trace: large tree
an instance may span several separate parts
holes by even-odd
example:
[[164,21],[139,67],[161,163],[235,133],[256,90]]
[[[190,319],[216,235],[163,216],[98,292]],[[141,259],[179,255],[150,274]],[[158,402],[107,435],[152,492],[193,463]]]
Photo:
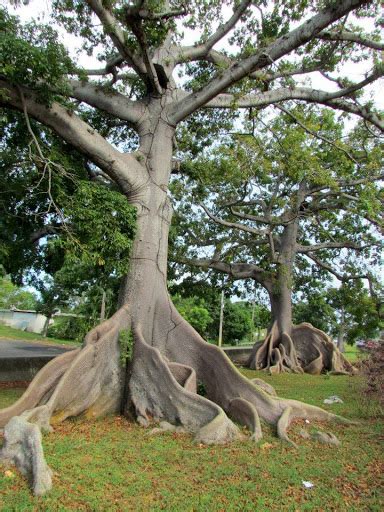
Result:
[[[300,86],[296,79],[316,70],[332,71],[349,59],[357,60],[360,48],[367,59],[382,46],[375,33],[366,34],[349,23],[348,17],[374,15],[378,7],[364,0],[347,0],[323,2],[277,2],[267,6],[264,1],[227,2],[231,14],[224,16],[223,2],[132,2],[88,0],[82,2],[52,1],[54,19],[67,31],[84,39],[83,50],[96,54],[103,63],[101,69],[81,70],[72,62],[51,26],[22,25],[2,11],[1,20],[3,63],[1,67],[1,104],[7,109],[14,109],[52,130],[112,179],[137,211],[137,231],[128,275],[123,279],[120,292],[120,307],[115,315],[88,333],[83,347],[55,359],[45,367],[16,405],[0,412],[0,425],[28,408],[27,418],[41,423],[54,422],[83,413],[92,417],[130,407],[139,421],[146,426],[152,419],[164,419],[173,424],[181,424],[204,442],[226,442],[240,436],[240,431],[227,415],[248,425],[260,437],[259,417],[277,426],[280,437],[287,440],[286,429],[291,419],[297,417],[332,419],[336,416],[299,402],[273,398],[239,374],[219,348],[206,344],[178,313],[169,298],[166,285],[168,233],[172,212],[168,191],[176,127],[202,109],[262,108],[273,103],[293,100],[315,102],[360,116],[376,130],[383,128],[383,122],[372,106],[358,100],[355,93],[382,75],[378,62],[359,83],[346,83],[335,91],[331,75],[332,91]],[[95,129],[90,111],[113,117],[127,135],[133,128],[139,142],[135,151],[129,151],[126,144],[114,145]],[[133,360],[125,373],[120,366],[118,332],[132,328],[134,335]],[[180,24],[199,33],[194,45],[183,45]],[[194,76],[194,80],[178,81],[175,72],[179,68]],[[220,50],[220,43],[231,33],[231,50]],[[204,383],[206,398],[196,394],[196,381]]]
[[[192,162],[186,180],[191,196],[202,208],[190,210],[187,203],[181,202],[178,211],[180,228],[186,235],[178,239],[185,256],[175,255],[181,262],[221,272],[236,280],[251,279],[266,290],[270,301],[273,325],[264,343],[257,344],[249,361],[250,367],[278,372],[284,370],[317,373],[323,370],[344,371],[351,368],[325,334],[309,325],[293,326],[292,321],[292,295],[303,281],[310,282],[310,271],[332,274],[342,282],[370,277],[369,270],[377,262],[380,243],[382,182],[382,142],[362,127],[357,125],[350,133],[343,132],[343,124],[328,111],[297,108],[289,110],[279,106],[285,112],[266,123],[262,118],[253,120],[254,134],[237,135],[226,147],[216,147],[212,153]],[[206,257],[198,256],[205,251]]]

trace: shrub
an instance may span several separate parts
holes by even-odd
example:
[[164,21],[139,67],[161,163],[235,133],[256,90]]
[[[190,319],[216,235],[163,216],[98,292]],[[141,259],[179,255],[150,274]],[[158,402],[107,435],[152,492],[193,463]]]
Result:
[[376,349],[371,351],[368,356],[361,364],[362,372],[366,381],[365,394],[373,398],[378,399],[382,408],[384,407],[384,339],[381,339]]

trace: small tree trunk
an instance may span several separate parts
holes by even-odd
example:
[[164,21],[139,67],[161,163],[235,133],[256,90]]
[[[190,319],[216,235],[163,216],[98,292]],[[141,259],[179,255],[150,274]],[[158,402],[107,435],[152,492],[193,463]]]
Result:
[[337,346],[340,352],[344,353],[345,351],[345,314],[343,310],[342,309],[339,327],[338,334]]
[[101,322],[105,320],[106,302],[106,293],[104,289],[102,292],[102,297],[100,313],[100,320]]
[[47,337],[48,330],[51,318],[51,315],[50,315],[48,316],[47,316],[43,327],[42,334],[43,337]]

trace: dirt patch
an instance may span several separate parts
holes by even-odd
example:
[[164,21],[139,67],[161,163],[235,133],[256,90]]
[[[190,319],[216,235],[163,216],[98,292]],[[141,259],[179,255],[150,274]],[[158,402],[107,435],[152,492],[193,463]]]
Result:
[[0,380],[0,389],[22,388],[27,388],[30,383],[30,381],[21,381],[5,382],[1,382]]

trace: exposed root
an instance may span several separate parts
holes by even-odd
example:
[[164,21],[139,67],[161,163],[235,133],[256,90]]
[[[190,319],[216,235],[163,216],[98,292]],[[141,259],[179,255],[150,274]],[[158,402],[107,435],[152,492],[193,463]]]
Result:
[[177,363],[172,362],[168,362],[168,367],[176,380],[184,389],[193,393],[197,393],[197,386],[196,373],[193,368]]
[[84,348],[68,352],[54,359],[39,371],[22,397],[13,405],[0,411],[0,426],[4,426],[5,443],[1,453],[2,458],[11,461],[29,478],[35,494],[44,494],[51,486],[51,473],[44,460],[39,427],[47,431],[51,430],[50,423],[61,421],[69,416],[84,414],[94,417],[109,412],[114,412],[119,409],[121,401],[122,381],[121,376],[122,372],[119,361],[118,331],[117,325],[108,321],[109,329],[103,326],[91,332]]
[[134,329],[134,354],[129,385],[130,396],[141,424],[147,425],[152,421],[164,420],[176,426],[181,426],[190,432],[196,434],[196,440],[205,444],[220,443],[226,443],[240,437],[240,431],[226,416],[220,407],[214,403],[187,389],[191,386],[191,374],[195,380],[195,372],[191,372],[185,381],[186,387],[182,387],[173,374],[177,368],[180,378],[180,369],[192,368],[183,364],[169,364],[161,354],[159,350],[147,344],[142,335],[140,327]]
[[[234,404],[239,405],[238,399],[246,401],[256,410],[259,417],[268,423],[277,426],[285,411],[289,409],[289,422],[297,418],[351,424],[349,420],[328,412],[318,407],[312,406],[298,401],[279,398],[268,393],[262,386],[254,384],[240,374],[222,350],[215,346],[206,343],[182,317],[174,309],[172,318],[174,323],[172,331],[168,338],[167,351],[167,357],[172,360],[195,369],[198,381],[204,384],[208,399],[222,407],[225,412],[234,417]],[[181,347],[179,342],[181,338],[184,342]],[[267,353],[267,346],[263,348]],[[251,424],[249,418],[247,423]],[[249,415],[249,406],[247,410]],[[244,421],[236,420],[245,423]]]
[[42,442],[40,429],[37,425],[30,423],[24,418],[19,416],[14,416],[7,424],[4,430],[4,445],[0,452],[0,460],[6,463],[13,464],[20,470],[22,474],[28,478],[32,487],[34,494],[39,496],[45,494],[52,486],[52,473],[45,460],[42,447]]
[[307,440],[311,439],[322,443],[337,446],[341,445],[340,444],[340,442],[334,434],[325,432],[317,431],[311,434],[310,434],[306,431],[307,430],[301,429],[299,433],[299,434],[303,439],[307,439]]
[[253,384],[260,387],[262,389],[267,393],[273,396],[277,396],[277,394],[273,386],[263,380],[259,378],[253,378],[254,379],[251,379],[252,384]]
[[[252,433],[252,439],[258,441],[262,436],[260,419],[276,426],[279,437],[292,444],[287,433],[290,422],[296,418],[349,423],[349,421],[319,408],[296,401],[278,398],[272,387],[259,379],[252,383],[238,371],[222,350],[215,346],[207,344],[179,314],[170,302],[164,303],[160,303],[154,316],[161,322],[145,330],[149,337],[147,343],[139,326],[134,329],[134,344],[133,359],[127,373],[129,395],[127,399],[134,408],[138,422],[147,427],[152,421],[161,422],[159,431],[169,430],[194,433],[196,442],[208,444],[220,444],[243,438],[242,433],[226,414],[247,427]],[[87,336],[84,348],[67,353],[55,359],[40,371],[22,398],[12,406],[0,412],[0,419],[4,424],[14,415],[20,416],[26,431],[35,424],[46,430],[50,430],[50,424],[81,414],[92,417],[107,413],[121,410],[123,384],[122,380],[123,372],[119,359],[118,330],[131,324],[127,307],[123,307],[114,317],[94,330]],[[301,371],[302,360],[296,355],[297,337],[283,336],[276,346],[274,339],[276,329],[272,329],[270,334],[254,355],[258,365],[264,360],[270,371]],[[202,382],[206,391],[206,398],[196,394],[196,382]],[[333,437],[327,433],[327,443],[336,444]],[[330,359],[335,366],[339,360],[337,355]],[[324,354],[319,348],[315,355],[319,359],[319,351],[325,360]]]
[[292,411],[292,407],[288,406],[284,411],[281,416],[277,423],[277,429],[278,437],[283,440],[290,444],[297,449],[297,445],[288,437],[287,430],[290,424]]
[[331,445],[338,446],[340,445],[340,441],[337,438],[333,433],[329,433],[318,431],[316,431],[316,432],[312,434],[312,439],[316,440],[322,443]]
[[272,374],[288,371],[296,373],[309,373],[315,375],[325,372],[330,372],[334,374],[354,374],[356,371],[340,352],[329,337],[322,331],[318,330],[308,323],[304,323],[292,327],[291,335],[283,332],[280,337],[276,321],[263,343],[254,345],[248,364],[251,369],[265,370]]
[[0,410],[0,427],[4,427],[7,422],[13,417],[19,415],[26,410],[31,409],[39,404],[43,404],[52,392],[62,376],[79,353],[81,349],[76,349],[65,353],[55,358],[42,368],[37,374],[25,392],[19,400],[7,408]]
[[255,407],[251,403],[246,400],[242,398],[234,398],[230,403],[228,412],[229,416],[242,425],[246,426],[252,433],[251,437],[255,442],[259,441],[262,437],[262,432],[260,420],[259,416]]
[[184,433],[188,431],[183,427],[173,425],[165,421],[161,421],[163,422],[160,422],[159,427],[153,428],[149,433],[149,435],[153,435],[166,432],[169,432]]

